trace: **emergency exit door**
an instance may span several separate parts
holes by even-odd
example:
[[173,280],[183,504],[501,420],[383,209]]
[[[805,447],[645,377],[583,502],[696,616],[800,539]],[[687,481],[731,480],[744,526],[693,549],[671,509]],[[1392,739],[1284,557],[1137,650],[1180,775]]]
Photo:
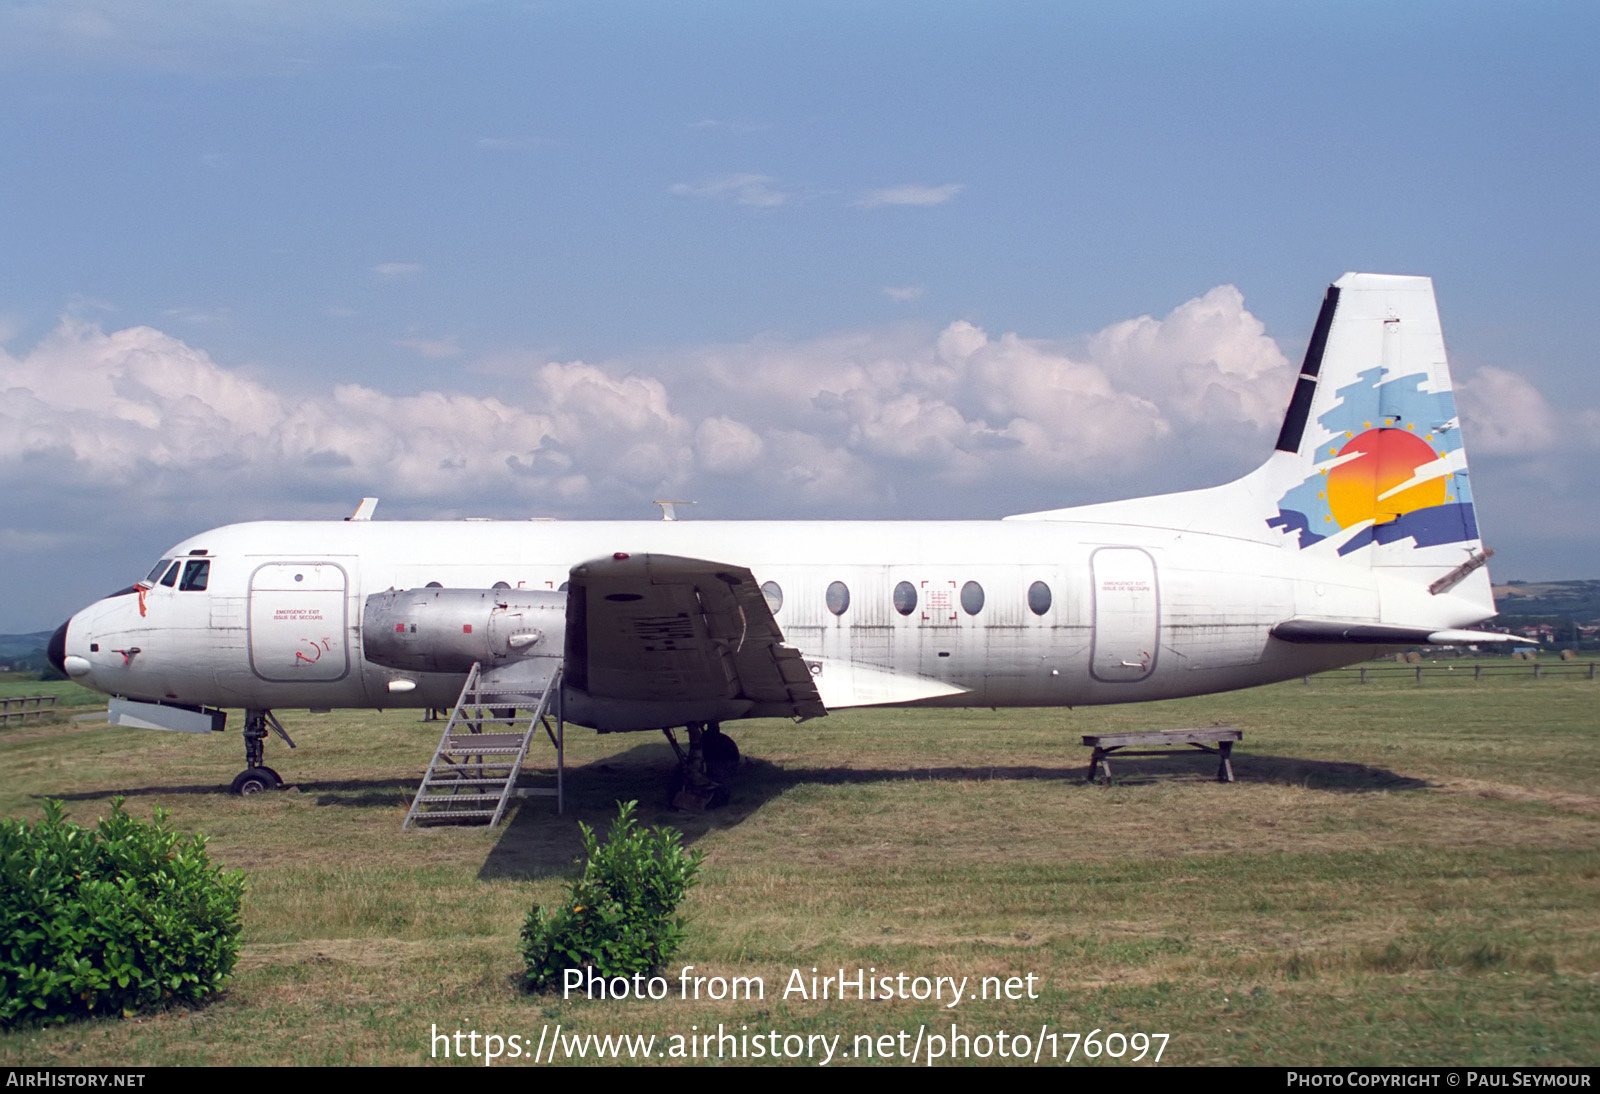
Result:
[[1094,605],[1094,631],[1091,667],[1093,677],[1104,682],[1135,682],[1147,678],[1155,669],[1158,651],[1159,627],[1159,593],[1155,563],[1151,555],[1142,549],[1113,547],[1096,549],[1091,559]]
[[273,682],[322,682],[340,680],[348,673],[346,571],[336,563],[322,562],[273,562],[260,565],[251,576],[249,604],[249,639],[251,668],[259,678]]

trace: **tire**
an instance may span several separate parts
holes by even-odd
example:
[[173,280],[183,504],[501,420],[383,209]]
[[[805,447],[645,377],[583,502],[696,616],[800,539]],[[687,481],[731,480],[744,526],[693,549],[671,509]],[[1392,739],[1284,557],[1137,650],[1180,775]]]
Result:
[[268,791],[280,789],[282,785],[281,777],[269,767],[247,768],[234,779],[230,789],[234,795],[247,796]]
[[735,741],[720,731],[706,734],[702,742],[702,749],[706,765],[707,774],[714,782],[725,783],[732,779],[738,768],[740,761],[740,752]]

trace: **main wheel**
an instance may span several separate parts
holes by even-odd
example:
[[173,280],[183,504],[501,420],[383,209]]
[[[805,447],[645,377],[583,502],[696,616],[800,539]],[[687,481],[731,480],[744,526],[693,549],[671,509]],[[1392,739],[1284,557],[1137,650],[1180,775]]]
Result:
[[702,741],[702,751],[705,761],[707,774],[714,782],[727,783],[736,772],[740,761],[740,752],[735,741],[719,730],[706,733]]
[[232,781],[231,792],[237,795],[245,796],[280,789],[283,782],[276,772],[266,767],[252,767],[242,772]]

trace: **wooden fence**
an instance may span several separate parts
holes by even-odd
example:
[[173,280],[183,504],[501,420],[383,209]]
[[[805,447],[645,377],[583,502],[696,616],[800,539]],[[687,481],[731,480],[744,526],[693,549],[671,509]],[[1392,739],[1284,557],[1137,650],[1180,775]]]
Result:
[[39,720],[46,720],[53,714],[57,697],[52,695],[0,699],[0,725],[8,725],[14,722],[25,722],[30,719]]
[[1463,679],[1470,676],[1474,681],[1489,677],[1579,677],[1594,680],[1597,675],[1597,663],[1567,661],[1542,664],[1538,660],[1500,664],[1443,665],[1429,664],[1382,666],[1377,665],[1334,669],[1303,678],[1308,685],[1312,679],[1358,679],[1362,683],[1377,680],[1401,678],[1412,679],[1420,685],[1425,678]]

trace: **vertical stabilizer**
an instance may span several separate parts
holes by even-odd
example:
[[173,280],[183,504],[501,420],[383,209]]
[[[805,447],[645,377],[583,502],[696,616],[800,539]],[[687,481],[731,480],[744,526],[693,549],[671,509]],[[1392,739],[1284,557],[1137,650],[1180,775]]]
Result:
[[1298,542],[1298,548],[1381,569],[1410,583],[1483,601],[1488,615],[1493,609],[1474,510],[1467,464],[1432,284],[1430,278],[1351,273],[1341,278],[1327,291],[1279,438],[1275,480],[1286,484],[1267,523]]

